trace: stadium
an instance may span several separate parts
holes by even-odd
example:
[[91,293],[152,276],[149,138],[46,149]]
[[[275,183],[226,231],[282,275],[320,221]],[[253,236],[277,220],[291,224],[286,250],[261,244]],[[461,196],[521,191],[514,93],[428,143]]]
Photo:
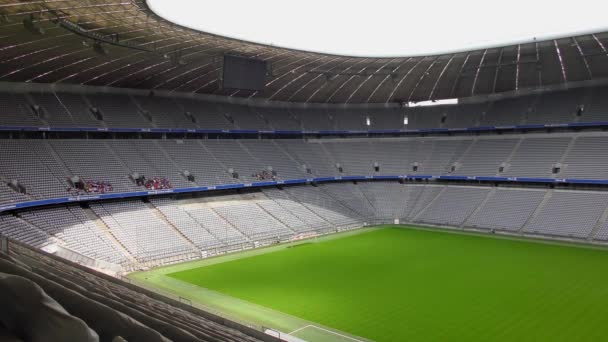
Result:
[[[111,0],[0,0],[0,341],[285,341],[289,342],[404,341],[604,341],[608,335],[608,153],[608,26],[575,29],[546,12],[534,14],[569,31],[468,45],[459,40],[443,49],[381,53],[371,49],[374,42],[409,45],[404,41],[362,33],[342,51],[295,44],[296,32],[281,32],[277,25],[305,19],[305,33],[320,43],[313,27],[347,25],[314,8],[298,9],[308,14],[294,18],[265,9],[265,21],[277,20],[271,31],[285,34],[287,43],[240,36],[179,21],[191,8],[174,18],[156,6],[180,7],[179,1]],[[397,33],[421,42],[434,40],[416,31]],[[449,42],[465,34],[445,28],[440,30]],[[253,17],[243,6],[227,2],[237,12]],[[372,23],[351,30],[372,31]],[[360,55],[354,49],[367,45],[371,48]]]

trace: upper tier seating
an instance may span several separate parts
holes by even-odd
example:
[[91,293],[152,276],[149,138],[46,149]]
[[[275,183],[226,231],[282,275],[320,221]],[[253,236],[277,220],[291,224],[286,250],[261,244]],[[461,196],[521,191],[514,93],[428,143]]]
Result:
[[42,124],[39,118],[35,116],[30,107],[31,106],[24,95],[20,94],[0,93],[0,125],[9,126],[37,126]]
[[145,118],[141,111],[129,96],[125,95],[107,94],[99,94],[91,96],[87,96],[87,98],[93,107],[100,111],[104,122],[108,127],[125,128],[147,128],[151,127],[151,121]]
[[[91,107],[86,101],[83,96],[66,93],[53,93],[53,94],[61,104],[61,105],[67,109],[73,122],[72,126],[85,127],[102,127],[107,126],[105,122],[101,121],[95,117],[91,111]],[[34,98],[36,98],[34,94]]]
[[273,107],[266,108],[258,107],[252,107],[251,110],[254,111],[259,115],[268,121],[272,128],[276,130],[287,130],[300,131],[303,129],[301,123],[291,112],[288,107],[273,108]]
[[585,97],[587,93],[584,89],[575,89],[571,91],[565,92],[549,93],[539,97],[538,101],[534,107],[534,111],[527,116],[526,121],[527,124],[551,124],[556,123],[571,122],[575,121],[575,114],[578,108],[578,106],[585,103]]
[[[310,109],[294,108],[289,110],[297,121],[302,123],[302,128],[306,130],[331,130],[335,127],[330,116],[328,114],[325,109]],[[275,127],[275,129],[282,129],[282,127],[278,126],[280,127]]]
[[224,113],[221,112],[216,104],[188,99],[175,99],[176,103],[182,107],[185,115],[189,115],[195,126],[199,128],[216,129],[231,129],[235,128],[234,124],[228,120]]
[[605,87],[600,87],[591,89],[584,104],[584,114],[578,119],[582,122],[604,122],[608,121],[608,87],[604,86]]
[[224,115],[229,118],[235,122],[235,128],[247,130],[267,130],[271,128],[269,124],[264,120],[258,112],[254,111],[247,106],[224,104],[218,104],[217,106]]
[[481,120],[481,126],[492,126],[515,125],[523,124],[528,114],[532,109],[535,98],[534,96],[525,96],[517,98],[501,100],[490,103],[489,107]]
[[41,107],[42,120],[52,127],[66,127],[75,126],[81,124],[73,116],[71,112],[67,108],[54,93],[35,93],[30,95],[36,105]]
[[[80,95],[66,92],[32,92],[28,94],[0,93],[1,112],[0,125],[19,126],[56,126],[131,128],[189,128],[267,130],[356,130],[458,128],[482,126],[498,126],[528,124],[554,124],[578,122],[608,122],[608,86],[592,88],[584,88],[504,99],[488,102],[428,107],[359,107],[331,106],[327,107],[275,106],[271,107],[209,102],[203,99],[187,98],[169,98],[158,95],[129,95],[109,93]],[[92,112],[93,107],[101,114],[96,119]],[[404,117],[408,117],[408,124],[404,125]],[[42,108],[37,113],[34,106]]]
[[486,112],[488,108],[488,103],[481,103],[479,104],[465,104],[457,106],[452,106],[447,110],[446,118],[445,127],[450,128],[472,127],[479,126],[481,120],[483,116]]
[[133,98],[136,103],[144,114],[149,116],[153,125],[160,128],[194,128],[196,127],[190,118],[186,115],[184,110],[179,108],[178,104],[171,99],[163,97],[151,96],[134,96]]

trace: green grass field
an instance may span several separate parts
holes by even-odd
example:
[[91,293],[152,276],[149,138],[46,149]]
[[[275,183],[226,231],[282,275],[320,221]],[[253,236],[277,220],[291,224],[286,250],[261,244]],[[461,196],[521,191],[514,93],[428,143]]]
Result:
[[335,329],[352,335],[379,341],[605,341],[608,334],[608,251],[603,249],[435,231],[387,227],[313,241],[294,246],[280,246],[168,267],[131,275],[135,281],[187,298],[232,317],[288,332],[298,330],[295,336],[312,341],[347,341],[353,339],[324,333],[312,327],[304,328],[309,324]]

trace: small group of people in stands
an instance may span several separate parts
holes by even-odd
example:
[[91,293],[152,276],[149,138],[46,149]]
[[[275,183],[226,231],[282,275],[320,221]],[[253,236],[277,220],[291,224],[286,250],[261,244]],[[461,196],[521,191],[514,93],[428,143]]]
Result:
[[153,178],[145,180],[145,184],[144,184],[147,189],[154,190],[172,189],[173,188],[170,182],[167,178],[161,177],[153,177]]
[[114,191],[113,190],[113,186],[109,183],[104,181],[94,181],[88,180],[81,183],[75,184],[76,187],[71,187],[66,189],[69,194],[74,195],[78,195],[95,193],[96,194],[102,194]]
[[113,187],[110,183],[103,181],[92,181],[88,180],[84,182],[84,188],[85,192],[90,193],[104,193],[111,192],[113,191]]
[[275,174],[267,170],[262,170],[262,171],[255,173],[252,174],[252,177],[259,181],[268,180],[276,180],[277,178]]

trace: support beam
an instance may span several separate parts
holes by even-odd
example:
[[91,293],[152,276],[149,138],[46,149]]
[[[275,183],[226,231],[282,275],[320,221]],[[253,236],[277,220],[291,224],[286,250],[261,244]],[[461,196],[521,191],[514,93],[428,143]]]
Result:
[[392,91],[387,98],[385,102],[388,103],[390,102],[397,90],[404,81],[412,72],[425,58],[420,58],[416,64],[406,73],[394,87]]
[[467,55],[458,73],[458,75],[454,81],[454,84],[453,84],[450,98],[454,98],[456,90],[461,78],[463,73],[465,69],[465,67],[471,55],[472,54],[467,54]]
[[433,100],[433,97],[437,87],[445,72],[448,68],[455,57],[455,55],[452,55],[438,76],[436,81],[429,95],[428,100]]
[[480,72],[482,66],[485,60],[487,53],[488,50],[486,49],[483,54],[479,64],[477,68],[475,76],[471,90],[471,96],[474,96],[475,94],[475,90],[477,82]]
[[573,43],[576,47],[580,57],[583,61],[587,71],[589,80],[590,79],[593,79],[593,74],[589,65],[587,58],[588,57],[584,54],[580,45],[576,39],[576,37],[572,37],[572,41]]
[[503,55],[504,51],[504,48],[501,48],[499,55],[498,64],[496,67],[495,73],[492,90],[492,93],[496,93],[496,90],[497,82],[499,74],[502,64]]
[[437,63],[439,56],[438,56],[434,58],[434,59],[424,72],[422,74],[411,91],[408,97],[407,101],[410,102],[415,92],[422,81],[429,73],[432,67]]
[[555,47],[557,56],[560,64],[561,72],[564,84],[565,83],[567,83],[568,79],[567,81],[566,69],[561,53],[561,51],[558,45],[557,40],[553,40],[554,46]]

